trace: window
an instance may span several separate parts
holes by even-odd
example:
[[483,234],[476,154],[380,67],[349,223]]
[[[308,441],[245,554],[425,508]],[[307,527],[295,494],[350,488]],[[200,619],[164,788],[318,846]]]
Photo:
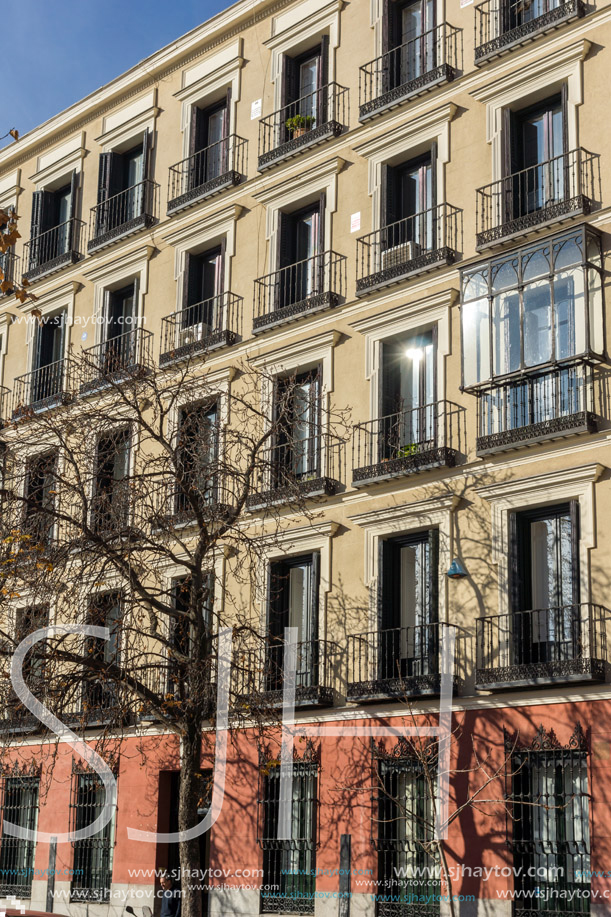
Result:
[[137,334],[136,321],[138,297],[138,278],[134,278],[131,282],[119,289],[105,292],[105,337],[103,349],[103,373],[110,373],[127,368],[137,362]]
[[24,515],[24,528],[27,534],[38,544],[47,544],[52,540],[55,524],[54,513],[57,483],[57,453],[51,452],[34,457],[28,461],[26,471]]
[[296,628],[297,634],[296,687],[301,688],[319,685],[318,601],[320,570],[320,554],[313,553],[270,563],[269,584],[268,638],[267,680],[266,690],[271,691],[281,690],[283,686],[285,627]]
[[[173,771],[160,771],[159,775],[158,832],[178,833],[179,829],[178,809],[179,805],[180,773]],[[175,878],[180,876],[179,843],[171,843],[163,846],[167,848],[167,858],[162,865],[175,879],[174,889],[179,897],[181,888]],[[203,769],[200,775],[203,786],[202,798],[198,808],[198,814],[202,819],[210,808],[213,780],[213,771]],[[199,835],[199,857],[198,868],[202,870],[201,875],[206,876],[210,867],[210,844],[211,830]],[[202,916],[206,917],[209,913],[208,902],[209,895],[207,883],[201,883]]]
[[186,252],[185,257],[183,307],[181,315],[180,338],[180,345],[201,340],[222,329],[222,297],[224,285],[224,272],[225,240],[220,246],[201,253]]
[[[86,650],[91,660],[103,666],[119,665],[120,657],[120,633],[123,614],[122,605],[123,600],[121,592],[110,592],[96,595],[91,600],[88,617],[88,624],[108,628],[110,633],[110,639],[87,637]],[[85,682],[83,686],[85,706],[97,710],[111,708],[117,701],[116,683],[109,679],[102,673],[96,676],[87,671]]]
[[436,440],[436,417],[435,413],[436,387],[436,360],[435,330],[428,330],[402,338],[382,342],[381,395],[382,435],[379,442],[380,455],[379,461],[405,457],[422,448],[434,448]]
[[435,18],[435,0],[416,0],[416,2],[401,2],[401,0],[385,0],[382,25],[383,31],[383,54],[389,55],[386,59],[385,91],[398,88],[433,69],[436,65]]
[[[114,813],[113,818],[102,830],[93,836],[74,842],[73,875],[71,883],[71,900],[107,901],[109,897],[112,878],[112,855],[114,840]],[[107,792],[96,773],[73,773],[71,811],[71,830],[78,831],[92,824],[102,813]]]
[[386,269],[414,259],[423,252],[432,250],[435,237],[434,210],[436,203],[435,183],[436,165],[436,144],[428,153],[397,166],[382,165],[382,215],[383,235],[382,268]]
[[[30,650],[24,658],[22,670],[25,684],[35,697],[44,701],[46,690],[46,659],[43,641]],[[15,626],[15,639],[16,645],[36,631],[49,625],[49,609],[47,605],[25,606],[17,610]],[[11,713],[18,718],[29,717],[29,712],[23,706],[20,700],[11,690],[10,699]]]
[[93,505],[93,526],[96,531],[111,532],[119,532],[127,525],[129,517],[129,491],[128,482],[131,439],[129,429],[124,429],[100,438],[97,445]]
[[282,308],[302,301],[324,290],[324,231],[326,196],[323,192],[317,204],[292,213],[279,213],[278,237],[279,241],[277,284],[277,308]]
[[76,238],[74,222],[79,175],[75,171],[68,182],[55,190],[41,190],[33,193],[28,264],[27,271],[32,271],[72,251],[76,246]]
[[325,123],[328,119],[327,107],[329,52],[329,36],[323,36],[320,45],[296,57],[283,55],[282,102],[284,125],[281,124],[281,142],[300,137],[317,126]]
[[178,486],[175,497],[175,510],[177,514],[185,513],[192,516],[196,504],[201,507],[215,503],[218,495],[218,406],[215,402],[186,407],[180,410],[178,454]]
[[100,154],[98,186],[98,206],[95,210],[95,237],[125,226],[135,220],[152,212],[152,203],[147,185],[149,166],[151,135],[147,129],[138,144],[122,152],[113,151]]
[[277,431],[276,441],[273,448],[272,466],[271,470],[273,490],[283,486],[306,481],[320,476],[321,428],[321,387],[322,375],[321,366],[314,369],[288,377],[282,377],[276,380],[275,398]]
[[510,514],[510,580],[512,617],[512,639],[516,664],[546,663],[578,659],[582,654],[582,641],[588,637],[581,632],[588,629],[588,623],[581,621],[579,570],[579,505],[577,500],[567,504]]
[[[511,824],[514,828],[512,841],[515,875],[515,906],[527,908],[529,913],[586,914],[590,913],[590,847],[588,769],[588,756],[580,731],[567,747],[561,747],[553,735],[545,733],[542,726],[537,736],[542,748],[520,749],[511,754]],[[506,742],[506,748],[512,751],[512,742]]]
[[228,144],[231,96],[231,89],[228,89],[225,97],[213,105],[201,108],[196,105],[191,108],[190,157],[189,189],[193,189],[212,181],[229,171],[228,158],[229,148]]
[[434,837],[434,808],[427,781],[426,767],[430,776],[436,777],[436,749],[419,748],[417,753],[404,739],[394,756],[374,746],[374,756],[377,760],[378,798],[377,833],[374,843],[378,851],[378,878],[386,893],[409,913],[415,901],[427,900],[431,902],[426,909],[427,914],[439,913],[440,880],[438,859],[428,848]]
[[[278,840],[278,829],[280,814],[280,768],[276,765],[266,768],[267,772],[262,778],[263,834],[261,841],[263,849],[263,885],[276,890],[271,893],[262,892],[261,903],[262,912],[277,912],[284,909],[293,912],[314,914],[315,908],[317,821],[317,799],[318,767],[315,763],[294,762],[293,769],[290,829],[291,839]],[[289,899],[284,908],[280,902],[281,898]]]
[[437,528],[427,531],[382,541],[380,545],[381,588],[379,601],[378,676],[381,680],[397,679],[401,680],[437,674],[439,645],[438,619],[438,575],[439,536]]
[[[200,640],[199,646],[207,657],[212,653],[211,639],[214,597],[214,573],[208,573],[204,578],[201,599],[201,620],[203,627],[203,635],[196,635],[194,626],[189,619],[189,609],[191,598],[191,578],[187,576],[175,578],[172,583],[172,604],[177,614],[170,622],[169,642],[172,649],[182,656],[190,657],[196,647],[194,639]],[[185,672],[179,660],[170,652],[168,671],[168,691],[177,699],[183,699],[186,688],[184,680]],[[210,681],[212,659],[205,659],[207,667],[206,677]]]
[[[5,833],[3,826],[0,841],[0,891],[5,897],[9,895],[26,898],[31,898],[33,869],[36,845],[34,841]],[[31,831],[36,831],[39,801],[39,776],[5,776],[2,780],[2,826],[5,820]]]
[[33,361],[33,370],[31,379],[30,404],[37,404],[57,397],[62,392],[64,373],[64,358],[67,312],[63,310],[52,315],[43,317],[36,326],[35,333]]

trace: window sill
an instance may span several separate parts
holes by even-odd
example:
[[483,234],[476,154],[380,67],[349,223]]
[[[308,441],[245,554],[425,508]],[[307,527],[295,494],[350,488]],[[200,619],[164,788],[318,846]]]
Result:
[[496,38],[475,47],[474,64],[479,66],[520,46],[534,40],[542,34],[581,17],[585,15],[585,8],[582,0],[567,0],[562,5],[529,22],[503,33]]
[[262,171],[280,162],[288,159],[300,153],[304,150],[310,148],[339,135],[343,132],[343,127],[338,121],[329,121],[307,132],[299,137],[294,137],[290,140],[279,145],[270,151],[259,156],[258,161],[258,170]]
[[456,70],[448,64],[444,64],[427,72],[416,78],[387,91],[359,107],[359,121],[364,122],[425,93],[444,83],[453,81],[457,74]]
[[427,449],[412,455],[380,462],[373,465],[354,468],[352,484],[355,488],[364,487],[370,484],[384,482],[402,476],[443,467],[455,467],[458,453],[453,449],[444,446],[431,449]]
[[561,201],[479,233],[476,236],[476,250],[481,251],[497,245],[525,237],[533,230],[540,230],[573,218],[590,214],[592,207],[592,201],[584,195],[578,195],[567,200]]
[[538,423],[481,437],[476,440],[476,452],[479,457],[512,450],[524,446],[536,444],[573,435],[595,433],[598,429],[597,418],[590,412],[585,411],[558,417]]
[[167,215],[171,216],[217,194],[230,187],[240,184],[242,180],[242,175],[236,171],[229,171],[203,184],[196,187],[169,201],[167,205]]
[[509,690],[556,684],[564,684],[572,682],[606,682],[607,663],[602,660],[593,658],[583,658],[581,659],[546,663],[542,662],[489,669],[476,669],[475,686],[477,690]]
[[361,297],[388,286],[453,263],[457,257],[457,253],[449,247],[445,247],[426,252],[411,260],[397,264],[361,278],[357,279],[356,290],[356,296]]

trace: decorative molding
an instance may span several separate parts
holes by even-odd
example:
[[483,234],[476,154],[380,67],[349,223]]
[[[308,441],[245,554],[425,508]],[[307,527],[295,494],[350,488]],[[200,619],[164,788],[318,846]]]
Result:
[[59,146],[38,156],[36,172],[30,177],[30,181],[34,182],[37,190],[48,188],[50,184],[69,178],[70,174],[75,171],[81,173],[83,166],[83,162],[88,152],[85,146],[86,135],[84,130],[80,132]]
[[529,744],[521,744],[520,739],[520,732],[509,734],[504,728],[504,747],[506,753],[517,752],[531,752],[565,750],[576,750],[584,752],[589,752],[589,744],[585,732],[578,721],[571,735],[565,745],[560,742],[553,728],[546,730],[542,723]]
[[139,97],[133,102],[107,115],[103,120],[103,130],[101,135],[95,138],[96,143],[100,144],[103,152],[113,150],[129,141],[134,140],[148,129],[154,135],[155,121],[161,110],[157,106],[157,88],[153,88],[148,94]]
[[[113,261],[92,268],[83,272],[86,277],[94,283],[94,292],[93,299],[95,323],[95,344],[101,343],[103,328],[101,321],[97,320],[103,315],[106,291],[113,288],[117,288],[122,283],[138,276],[139,280],[138,289],[138,300],[136,307],[137,327],[142,327],[144,318],[144,304],[143,299],[148,291],[149,261],[157,249],[151,245],[145,245]],[[83,347],[91,346],[89,342],[83,342]]]

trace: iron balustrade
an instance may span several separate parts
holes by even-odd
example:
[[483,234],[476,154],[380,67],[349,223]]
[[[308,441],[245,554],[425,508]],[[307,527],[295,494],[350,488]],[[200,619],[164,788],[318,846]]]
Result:
[[442,23],[360,67],[359,72],[359,118],[365,120],[444,81],[451,81],[458,72],[461,31],[447,23]]
[[9,406],[10,390],[5,386],[0,386],[0,428],[6,422],[9,416]]
[[235,294],[226,292],[189,306],[162,319],[160,365],[183,359],[224,346],[230,346],[237,341],[241,327],[243,299]]
[[13,408],[12,413],[13,419],[26,413],[30,410],[35,411],[58,405],[69,399],[71,390],[71,367],[68,360],[61,360],[42,366],[16,378],[14,382],[13,393]]
[[[237,707],[277,706],[282,703],[285,675],[285,653],[287,645],[283,638],[269,635],[265,644],[254,647],[236,648],[233,667],[234,689]],[[338,644],[332,641],[314,638],[295,643],[296,670],[295,675],[296,706],[332,706],[339,692],[343,654]]]
[[[348,636],[347,645],[347,700],[378,700],[383,697],[390,698],[438,694],[440,690],[440,657],[444,624],[435,622],[426,624],[385,629]],[[454,682],[457,686],[464,678],[463,668],[465,656],[463,635],[459,635],[455,645],[454,663]]]
[[478,401],[477,453],[484,454],[514,448],[519,445],[578,433],[595,432],[597,428],[594,400],[594,369],[591,364],[584,362],[575,364],[544,369],[523,374],[516,378],[494,381],[477,389],[476,394]]
[[255,312],[252,329],[255,333],[271,326],[295,319],[305,313],[309,313],[336,306],[345,291],[345,272],[346,258],[332,251],[326,251],[312,257],[282,268],[255,280]]
[[514,612],[501,615],[481,618],[476,621],[477,664],[476,685],[485,688],[527,686],[539,683],[574,681],[604,681],[607,664],[607,634],[610,618],[609,610],[593,603],[576,603],[540,609]]
[[102,247],[120,237],[152,224],[156,218],[156,201],[158,186],[151,180],[145,179],[101,202],[91,209],[88,250],[92,251]]
[[261,492],[250,495],[246,507],[253,509],[275,502],[289,502],[309,497],[336,494],[343,479],[342,471],[345,460],[345,442],[339,438],[323,431],[317,424],[307,424],[302,436],[293,434],[285,442],[275,443],[263,453],[264,480]]
[[152,347],[153,333],[138,327],[127,332],[110,338],[92,347],[83,349],[80,377],[80,393],[85,394],[101,385],[115,383],[142,375],[152,364]]
[[357,239],[357,295],[362,295],[375,289],[444,264],[450,264],[455,260],[458,247],[462,211],[445,202],[432,208],[416,213]]
[[597,190],[600,186],[600,156],[581,148],[577,148],[514,173],[476,190],[477,210],[476,242],[478,248],[521,234],[543,223],[555,222],[577,214],[588,214],[597,196]]
[[260,120],[259,125],[259,144],[258,169],[262,170],[278,161],[298,153],[303,148],[313,145],[342,133],[347,126],[348,89],[335,83],[329,83],[303,96]]
[[32,238],[24,245],[24,262],[27,266],[25,276],[29,280],[58,269],[66,264],[77,262],[81,257],[81,251],[84,222],[75,218],[71,219]]
[[174,213],[200,200],[229,186],[239,184],[245,175],[247,141],[235,134],[231,134],[170,167],[168,186],[168,214]]
[[11,251],[0,252],[0,270],[1,274],[0,281],[0,293],[4,295],[11,295],[14,291],[14,287],[17,280],[18,272],[17,264],[20,259],[15,253]]
[[452,402],[443,400],[387,415],[368,422],[355,425],[353,435],[353,485],[358,486],[377,479],[383,479],[445,465],[451,468],[456,462],[460,433],[460,418],[463,410]]
[[475,65],[480,64],[489,59],[500,54],[512,46],[525,41],[537,34],[584,15],[585,7],[582,0],[515,0],[486,0],[475,6]]
[[21,775],[17,773],[12,777],[9,772],[3,775],[1,780],[2,802],[2,836],[0,840],[0,894],[30,898],[31,894],[36,844],[34,840],[9,834],[3,826],[7,821],[31,832],[35,832],[38,817],[40,776]]

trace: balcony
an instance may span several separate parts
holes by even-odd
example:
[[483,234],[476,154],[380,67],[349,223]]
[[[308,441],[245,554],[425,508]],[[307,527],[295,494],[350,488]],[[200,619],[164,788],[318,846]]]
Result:
[[242,319],[242,298],[230,292],[226,292],[162,318],[160,367],[232,345],[238,340]]
[[276,504],[298,503],[302,500],[334,495],[339,491],[345,452],[343,441],[314,427],[301,438],[293,437],[291,441],[272,446],[263,456],[265,478],[262,491],[249,496],[246,507],[252,511]]
[[364,121],[420,95],[440,84],[453,80],[459,69],[459,52],[462,32],[447,23],[443,23],[359,68],[359,120]]
[[330,83],[285,106],[272,114],[261,119],[259,123],[259,141],[258,170],[262,171],[309,148],[341,134],[347,126],[348,90],[335,83]]
[[583,603],[481,618],[477,622],[477,654],[476,687],[483,690],[499,690],[574,682],[605,682],[607,667],[607,635],[610,613],[607,608],[589,603]]
[[76,263],[82,256],[81,252],[84,222],[73,218],[31,239],[24,247],[24,262],[27,266],[24,276],[30,282],[57,271],[67,265]]
[[44,410],[50,409],[69,402],[72,396],[71,367],[67,360],[61,360],[38,368],[15,379],[13,391],[12,420],[31,416]]
[[475,65],[480,65],[493,58],[499,56],[513,48],[531,41],[544,32],[551,30],[585,15],[585,6],[582,0],[517,0],[508,3],[503,0],[486,0],[475,7]]
[[[440,661],[441,644],[444,625],[437,623],[395,628],[348,636],[347,648],[348,679],[346,700],[359,703],[367,703],[416,697],[439,695],[441,682]],[[464,637],[460,635],[455,646],[453,682],[455,691],[463,683],[464,649]]]
[[247,141],[233,134],[188,157],[170,168],[169,176],[167,214],[172,215],[241,182],[245,174]]
[[91,209],[88,250],[91,254],[122,238],[126,237],[152,225],[156,222],[156,200],[159,186],[149,180],[144,180],[100,203]]
[[344,295],[345,289],[346,258],[332,251],[327,251],[286,267],[282,268],[255,281],[255,313],[253,321],[253,333],[257,334],[270,328],[292,321],[305,315],[310,315],[336,306]]
[[478,406],[478,430],[476,448],[478,455],[488,455],[542,442],[580,434],[595,433],[598,428],[598,420],[594,410],[594,385],[592,364],[581,362],[576,364],[523,374],[518,377],[489,384],[477,390]]
[[355,425],[353,439],[353,487],[361,487],[415,473],[443,467],[454,467],[459,453],[457,448],[461,435],[460,425],[463,411],[458,405],[448,401],[439,401],[408,410],[399,412],[364,423]]
[[14,291],[15,283],[17,282],[19,257],[11,251],[0,253],[0,270],[1,274],[0,283],[0,294],[10,296]]
[[462,211],[446,203],[418,213],[357,239],[357,272],[356,295],[360,296],[452,263],[457,256]]
[[142,329],[133,329],[82,351],[82,359],[80,367],[79,391],[81,395],[87,395],[106,387],[141,377],[148,372],[152,364],[152,349],[153,333]]
[[477,190],[477,219],[476,246],[478,250],[527,235],[532,230],[550,226],[574,217],[589,214],[598,196],[600,185],[600,171],[599,156],[579,147],[572,151],[542,162],[501,179]]
[[[267,643],[256,648],[236,650],[233,667],[234,695],[236,702],[236,712],[243,708],[247,711],[254,709],[274,709],[282,706],[285,681],[285,641],[280,638],[269,637]],[[314,639],[296,643],[295,707],[328,707],[333,705],[338,697],[342,663],[342,653],[338,644],[327,640]]]
[[4,386],[0,386],[0,429],[4,426],[9,416],[9,406],[10,390]]

